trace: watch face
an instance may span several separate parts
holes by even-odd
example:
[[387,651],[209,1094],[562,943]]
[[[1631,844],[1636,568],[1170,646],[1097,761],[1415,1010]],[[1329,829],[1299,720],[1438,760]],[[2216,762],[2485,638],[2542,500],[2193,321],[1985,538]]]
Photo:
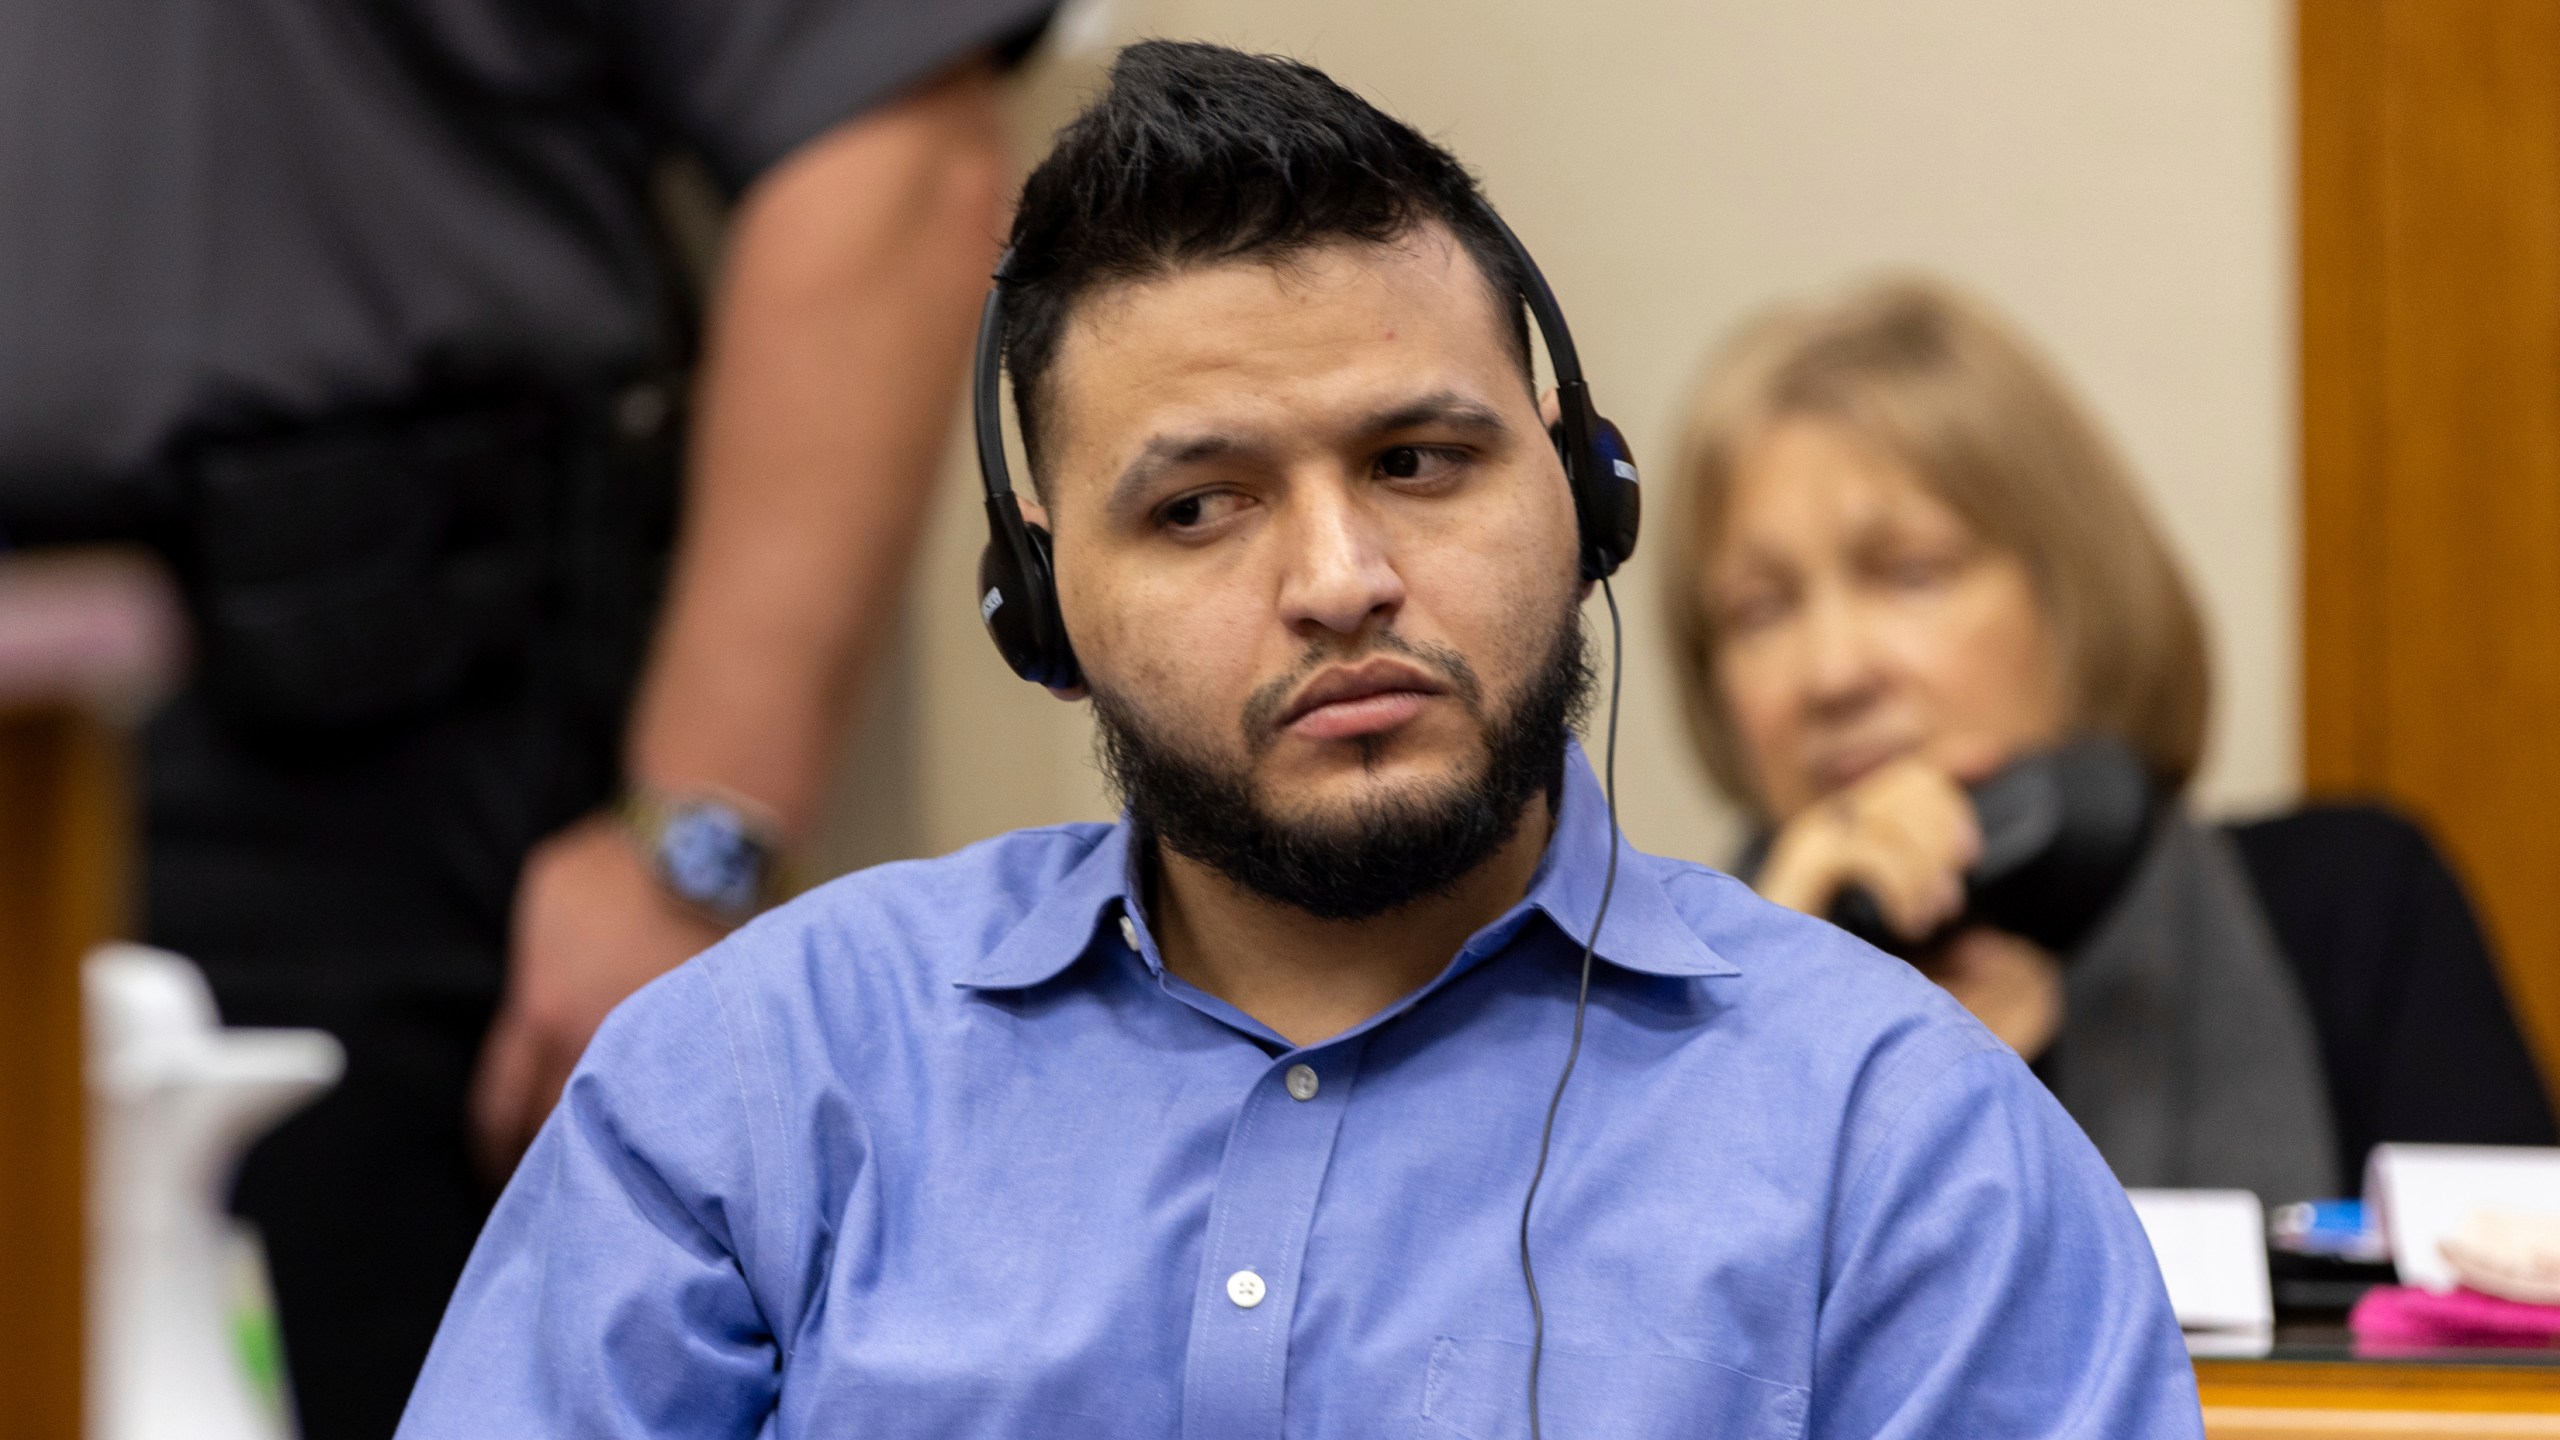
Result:
[[688,901],[724,915],[742,915],[753,909],[760,895],[766,856],[738,817],[715,805],[691,805],[678,808],[667,819],[658,848],[658,862],[668,886]]

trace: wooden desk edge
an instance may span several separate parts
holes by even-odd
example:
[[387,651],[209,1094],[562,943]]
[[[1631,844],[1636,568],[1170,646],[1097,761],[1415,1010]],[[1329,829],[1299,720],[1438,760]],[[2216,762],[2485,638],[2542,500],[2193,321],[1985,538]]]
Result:
[[2519,1437],[2560,1437],[2560,1368],[2545,1370],[2522,1366],[2397,1364],[2385,1362],[2292,1362],[2197,1360],[2195,1364],[2207,1440],[2364,1440],[2368,1437],[2403,1437],[2407,1440],[2515,1440]]
[[2362,1440],[2366,1437],[2401,1437],[2405,1440],[2514,1440],[2518,1437],[2560,1437],[2560,1414],[2428,1410],[2346,1409],[2209,1405],[2202,1408],[2206,1440]]
[[2194,1362],[2200,1393],[2207,1408],[2488,1412],[2560,1415],[2560,1367],[2336,1361],[2257,1361],[2201,1359]]

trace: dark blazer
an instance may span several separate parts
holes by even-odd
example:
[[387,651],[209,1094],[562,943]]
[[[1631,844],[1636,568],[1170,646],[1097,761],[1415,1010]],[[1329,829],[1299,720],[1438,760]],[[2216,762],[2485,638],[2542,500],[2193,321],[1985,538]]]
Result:
[[2456,877],[2421,829],[2392,812],[2372,805],[2322,805],[2229,828],[2273,929],[2299,981],[2320,1038],[2341,1163],[2357,1171],[2341,1177],[2350,1195],[2360,1188],[2363,1157],[2381,1141],[2542,1145],[2560,1143],[2546,1091],[2506,1001],[2481,930]]

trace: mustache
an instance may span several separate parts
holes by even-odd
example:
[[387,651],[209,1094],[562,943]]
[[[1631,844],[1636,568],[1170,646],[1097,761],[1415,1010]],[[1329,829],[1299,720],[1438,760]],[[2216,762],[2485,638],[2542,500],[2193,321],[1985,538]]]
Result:
[[1356,662],[1378,652],[1393,653],[1436,672],[1472,718],[1484,719],[1482,682],[1463,655],[1447,646],[1409,640],[1390,629],[1381,629],[1348,647],[1321,639],[1311,641],[1298,662],[1285,674],[1254,690],[1241,710],[1241,722],[1248,753],[1257,757],[1277,741],[1281,713],[1308,678],[1329,664]]

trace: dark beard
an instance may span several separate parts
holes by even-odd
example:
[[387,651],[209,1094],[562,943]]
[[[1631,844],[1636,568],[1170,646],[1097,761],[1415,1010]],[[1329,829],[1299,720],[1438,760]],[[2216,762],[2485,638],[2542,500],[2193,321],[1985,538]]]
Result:
[[[1092,690],[1104,772],[1124,799],[1139,843],[1169,847],[1268,899],[1327,920],[1367,920],[1425,897],[1447,893],[1514,837],[1532,796],[1560,794],[1567,738],[1585,713],[1594,679],[1577,608],[1568,611],[1547,661],[1505,715],[1486,720],[1479,685],[1463,657],[1438,647],[1422,648],[1382,631],[1370,647],[1420,657],[1450,678],[1452,693],[1476,719],[1488,756],[1479,775],[1358,804],[1349,814],[1332,820],[1284,820],[1269,813],[1254,796],[1248,767],[1204,762],[1151,730],[1134,710],[1098,688]],[[1245,708],[1248,755],[1268,749],[1265,728],[1296,676],[1265,687]],[[1342,655],[1311,653],[1304,673]]]

